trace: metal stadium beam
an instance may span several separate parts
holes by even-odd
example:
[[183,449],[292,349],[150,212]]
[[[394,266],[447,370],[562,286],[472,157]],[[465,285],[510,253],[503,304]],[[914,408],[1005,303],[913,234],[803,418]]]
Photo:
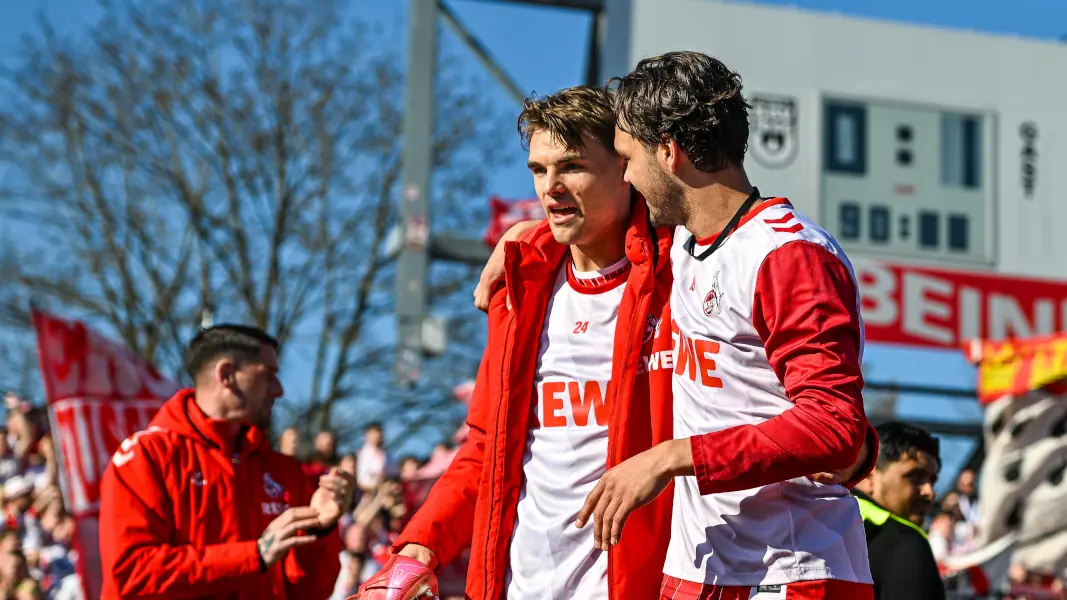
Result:
[[437,0],[409,0],[409,32],[403,129],[402,188],[400,204],[402,244],[398,261],[396,298],[397,340],[396,372],[397,382],[403,387],[412,387],[419,380],[423,347],[422,329],[427,313],[427,282],[429,265],[430,223],[429,208],[434,120]]

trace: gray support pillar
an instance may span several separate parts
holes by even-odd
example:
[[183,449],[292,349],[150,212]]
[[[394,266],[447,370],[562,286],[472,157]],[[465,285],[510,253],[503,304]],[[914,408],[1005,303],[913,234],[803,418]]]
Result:
[[430,184],[432,165],[432,145],[434,125],[434,86],[436,55],[436,32],[437,0],[409,0],[409,39],[405,91],[405,108],[403,128],[403,162],[401,204],[402,247],[398,261],[396,302],[397,328],[397,382],[404,387],[412,387],[419,379],[423,347],[422,326],[427,313],[427,296],[430,231]]

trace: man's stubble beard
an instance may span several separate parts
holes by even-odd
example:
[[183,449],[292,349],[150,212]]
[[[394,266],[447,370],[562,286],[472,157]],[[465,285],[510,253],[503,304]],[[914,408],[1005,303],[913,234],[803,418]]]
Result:
[[653,211],[650,203],[650,221],[654,227],[662,227],[684,225],[686,221],[686,209],[684,191],[680,184],[672,180],[664,173],[658,169],[653,171],[652,184],[653,188],[652,193],[663,200],[657,204],[657,210]]

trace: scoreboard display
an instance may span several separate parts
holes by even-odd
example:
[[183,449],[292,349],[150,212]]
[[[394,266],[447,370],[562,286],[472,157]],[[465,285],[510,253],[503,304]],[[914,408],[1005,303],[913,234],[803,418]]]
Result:
[[749,111],[750,138],[744,166],[750,180],[766,195],[784,196],[831,232],[854,260],[888,261],[898,265],[1067,281],[1067,149],[1067,59],[1067,43],[850,17],[839,14],[724,0],[605,0],[608,18],[602,76],[623,75],[642,58],[676,50],[695,50],[717,57],[741,75]]
[[990,141],[992,114],[921,105],[829,96],[824,96],[821,105],[822,129],[821,134],[820,221],[847,250],[889,257],[921,258],[949,262],[988,264],[992,262],[991,228],[994,208]]

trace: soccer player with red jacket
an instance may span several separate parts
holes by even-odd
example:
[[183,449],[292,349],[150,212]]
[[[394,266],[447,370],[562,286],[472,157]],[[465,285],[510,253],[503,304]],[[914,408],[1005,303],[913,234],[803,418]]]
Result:
[[633,72],[613,82],[618,124],[615,147],[627,160],[626,179],[645,197],[654,226],[676,226],[671,254],[674,277],[670,327],[675,340],[673,389],[675,438],[610,469],[590,495],[578,518],[583,527],[591,520],[597,546],[609,547],[629,535],[622,527],[630,511],[655,498],[671,481],[675,485],[670,546],[664,568],[662,598],[865,600],[873,598],[864,529],[856,502],[841,485],[821,485],[804,476],[812,471],[844,468],[860,456],[869,426],[863,410],[861,364],[864,336],[857,282],[849,261],[833,237],[782,199],[761,197],[742,168],[750,129],[739,77],[716,59],[694,52],[676,52],[641,61]]
[[361,588],[361,600],[408,598],[417,586],[433,588],[432,574],[418,566],[448,563],[466,547],[472,547],[465,593],[473,600],[530,600],[546,598],[650,600],[657,596],[669,525],[669,494],[634,513],[627,527],[627,540],[605,552],[594,547],[591,532],[575,529],[574,520],[586,496],[606,469],[671,437],[670,374],[670,329],[660,320],[670,289],[669,232],[650,229],[644,204],[623,181],[624,162],[613,151],[615,117],[605,89],[581,86],[525,102],[520,124],[538,197],[550,218],[519,241],[504,244],[506,283],[491,299],[487,345],[468,412],[469,438],[395,544],[400,555]]
[[164,404],[147,429],[125,440],[107,468],[101,483],[100,545],[104,600],[147,598],[158,600],[198,598],[220,600],[324,600],[331,595],[340,569],[340,537],[335,523],[351,500],[355,484],[353,477],[335,470],[322,476],[315,491],[296,460],[272,450],[266,433],[274,400],[283,393],[278,377],[277,340],[252,327],[221,325],[200,331],[187,350],[186,364],[196,388],[181,390]]

